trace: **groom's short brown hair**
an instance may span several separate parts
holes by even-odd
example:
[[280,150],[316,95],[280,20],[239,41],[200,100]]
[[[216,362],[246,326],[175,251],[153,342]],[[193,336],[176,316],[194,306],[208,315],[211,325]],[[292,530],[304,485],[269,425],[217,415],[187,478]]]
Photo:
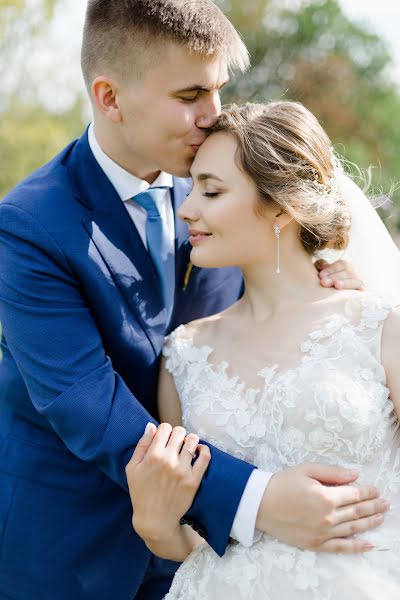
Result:
[[82,46],[81,61],[84,78],[88,89],[96,76],[107,73],[131,76],[140,76],[151,64],[156,64],[164,43],[170,41],[174,42],[194,53],[205,56],[221,55],[225,58],[228,68],[244,71],[248,67],[249,61],[247,50],[237,31],[218,7],[210,0],[88,0]]

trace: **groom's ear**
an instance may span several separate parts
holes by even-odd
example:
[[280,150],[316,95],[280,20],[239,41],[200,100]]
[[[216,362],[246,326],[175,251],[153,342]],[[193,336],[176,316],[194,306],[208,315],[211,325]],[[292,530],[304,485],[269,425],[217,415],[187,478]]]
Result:
[[93,81],[91,89],[94,108],[101,112],[103,116],[109,119],[114,123],[119,123],[121,120],[121,114],[118,102],[117,86],[114,80],[105,76],[99,76]]

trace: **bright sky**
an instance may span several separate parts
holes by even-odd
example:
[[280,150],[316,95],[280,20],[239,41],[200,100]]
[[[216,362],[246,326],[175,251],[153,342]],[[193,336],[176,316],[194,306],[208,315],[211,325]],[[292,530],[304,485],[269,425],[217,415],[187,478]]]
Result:
[[394,63],[393,75],[396,81],[400,82],[400,38],[399,34],[400,14],[400,3],[397,3],[392,0],[339,0],[344,12],[353,20],[367,26],[372,31],[380,35],[386,40],[392,52]]
[[[79,66],[79,48],[86,2],[85,0],[63,0],[58,7],[55,19],[49,35],[32,55],[29,62],[30,71],[37,74],[42,82],[41,89],[41,96],[46,105],[56,110],[61,110],[72,102],[77,89],[83,89]],[[400,12],[400,3],[389,0],[339,0],[345,13],[352,19],[363,24],[386,39],[393,54],[395,65],[393,71],[393,78],[400,83],[400,38],[399,34]],[[294,7],[298,1],[293,0]],[[63,88],[63,94],[58,93]]]

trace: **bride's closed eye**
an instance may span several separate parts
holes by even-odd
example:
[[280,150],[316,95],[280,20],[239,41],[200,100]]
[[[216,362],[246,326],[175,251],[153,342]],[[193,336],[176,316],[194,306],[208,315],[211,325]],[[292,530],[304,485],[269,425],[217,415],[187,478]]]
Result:
[[209,198],[216,197],[222,192],[204,192],[202,195],[206,197],[211,197]]

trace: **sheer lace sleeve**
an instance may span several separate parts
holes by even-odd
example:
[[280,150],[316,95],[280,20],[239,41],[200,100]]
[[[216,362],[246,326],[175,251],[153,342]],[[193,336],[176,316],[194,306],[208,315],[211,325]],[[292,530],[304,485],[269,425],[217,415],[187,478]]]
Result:
[[175,377],[182,375],[185,366],[184,351],[185,329],[183,325],[181,325],[165,338],[162,354],[166,358],[165,365],[166,369]]

